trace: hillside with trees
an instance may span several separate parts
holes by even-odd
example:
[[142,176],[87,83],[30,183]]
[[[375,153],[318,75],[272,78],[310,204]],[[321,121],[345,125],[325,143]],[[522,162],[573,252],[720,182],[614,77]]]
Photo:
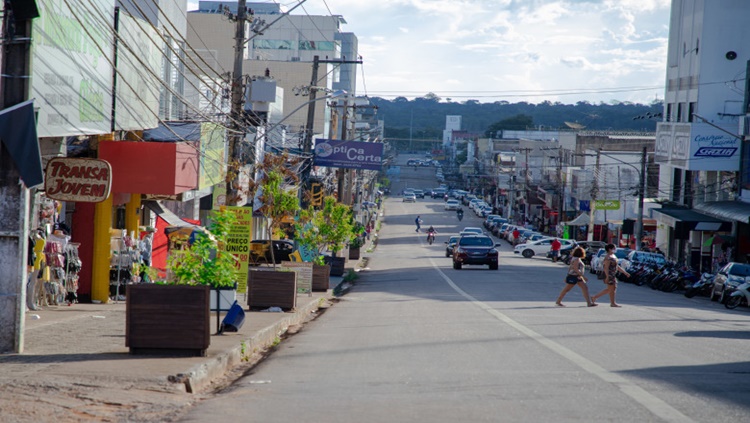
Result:
[[386,138],[409,138],[420,139],[441,139],[447,115],[462,115],[462,130],[481,133],[486,135],[499,129],[543,129],[547,130],[562,129],[570,129],[566,122],[579,125],[589,130],[632,131],[654,132],[663,109],[662,101],[655,101],[648,105],[614,101],[610,103],[593,104],[585,101],[580,101],[574,104],[553,103],[548,101],[537,104],[524,102],[512,103],[501,101],[490,103],[481,103],[476,100],[468,100],[463,102],[443,101],[433,94],[411,100],[401,97],[390,100],[377,97],[371,98],[371,102],[378,107],[377,118],[385,120]]

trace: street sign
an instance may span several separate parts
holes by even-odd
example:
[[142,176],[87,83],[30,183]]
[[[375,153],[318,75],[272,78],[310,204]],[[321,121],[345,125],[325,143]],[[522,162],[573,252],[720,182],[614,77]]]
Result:
[[619,210],[621,205],[619,200],[596,200],[595,204],[595,208],[598,210]]

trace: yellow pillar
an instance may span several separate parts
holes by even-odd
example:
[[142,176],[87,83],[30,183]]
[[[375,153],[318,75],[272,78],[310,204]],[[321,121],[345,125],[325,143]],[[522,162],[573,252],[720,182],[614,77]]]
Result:
[[140,214],[141,202],[141,194],[130,194],[130,201],[126,202],[125,211],[125,228],[128,235],[134,234],[137,240],[139,237]]
[[94,224],[94,236],[92,272],[92,289],[91,296],[92,300],[99,301],[106,304],[109,300],[109,269],[111,249],[110,244],[110,230],[112,226],[112,196],[110,195],[106,200],[95,205]]

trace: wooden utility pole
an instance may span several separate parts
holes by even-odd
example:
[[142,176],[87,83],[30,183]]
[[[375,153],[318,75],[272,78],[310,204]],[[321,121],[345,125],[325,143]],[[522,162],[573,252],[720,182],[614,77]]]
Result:
[[562,147],[559,147],[558,162],[558,167],[557,171],[558,175],[558,181],[560,185],[559,196],[558,205],[559,203],[558,214],[557,224],[563,221],[564,211],[565,207],[564,202],[564,198],[565,182],[563,178],[562,166],[563,156],[563,151]]
[[647,177],[647,148],[645,145],[642,149],[639,193],[638,216],[636,224],[636,242],[635,249],[640,251],[641,247],[640,244],[643,237],[643,231],[644,201],[647,184],[646,185]]
[[597,150],[596,162],[593,181],[591,192],[590,213],[590,221],[588,226],[587,241],[593,241],[594,235],[596,204],[599,189],[598,184],[598,178],[600,166],[601,149]]
[[229,126],[231,130],[229,135],[228,158],[228,176],[226,188],[226,204],[232,206],[239,205],[241,196],[240,191],[243,187],[240,186],[240,173],[242,169],[241,145],[245,136],[245,127],[243,123],[244,107],[244,94],[243,56],[245,41],[245,26],[247,18],[246,0],[238,0],[237,7],[237,14],[229,18],[235,20],[235,41],[234,64],[231,79],[231,109]]

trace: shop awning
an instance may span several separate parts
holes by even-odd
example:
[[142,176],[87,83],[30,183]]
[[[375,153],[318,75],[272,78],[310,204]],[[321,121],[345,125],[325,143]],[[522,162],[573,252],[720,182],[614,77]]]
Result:
[[662,215],[662,221],[671,226],[677,228],[679,221],[680,225],[691,231],[731,231],[732,223],[703,213],[698,212],[694,209],[671,208],[655,208],[651,210]]
[[36,187],[44,183],[44,174],[37,134],[33,99],[0,111],[0,142],[4,144],[17,168],[20,176],[27,188]]
[[[570,221],[561,223],[564,225],[573,226],[581,226],[588,225],[590,221],[590,216],[586,213],[582,213],[574,219]],[[607,222],[600,220],[595,221],[596,226],[597,225],[605,224]]]
[[738,221],[744,223],[750,223],[750,203],[746,203],[741,201],[721,201],[717,202],[709,202],[695,205],[693,210],[695,210],[720,219],[725,219],[733,221]]
[[167,222],[168,225],[176,227],[200,227],[199,225],[195,225],[182,219],[174,213],[165,207],[158,201],[143,201],[143,205],[151,210]]

